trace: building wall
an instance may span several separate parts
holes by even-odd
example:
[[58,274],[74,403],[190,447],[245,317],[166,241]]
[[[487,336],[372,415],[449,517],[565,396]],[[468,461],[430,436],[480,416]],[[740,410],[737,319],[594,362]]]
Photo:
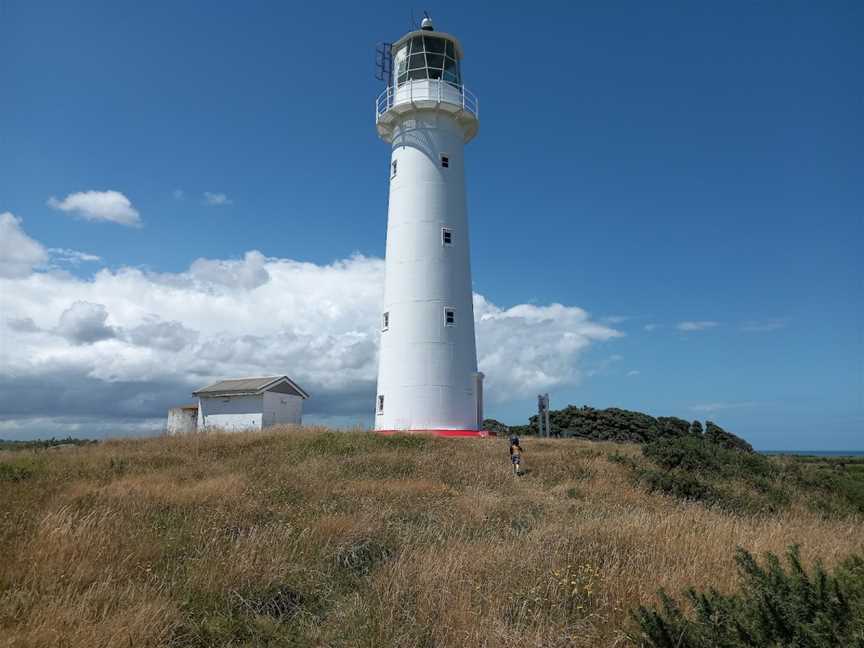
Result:
[[[406,113],[395,128],[392,141],[391,174],[386,246],[384,311],[389,313],[389,328],[381,333],[377,395],[384,396],[384,411],[375,415],[376,430],[479,429],[476,375],[477,370],[463,155],[465,131],[452,117],[441,111],[427,110]],[[456,325],[445,326],[445,308],[456,309]],[[452,245],[442,245],[442,227],[452,231]],[[441,167],[441,154],[449,157],[449,167]],[[396,175],[392,176],[392,161],[397,163]]]
[[239,396],[204,398],[199,398],[199,405],[198,428],[202,430],[206,428],[219,428],[229,431],[237,431],[262,428],[263,410],[263,395],[251,395],[247,396]]
[[193,433],[197,432],[197,422],[198,412],[194,409],[179,407],[169,409],[166,430],[169,435]]
[[263,426],[266,427],[271,425],[288,424],[300,425],[302,421],[302,405],[303,399],[298,395],[273,392],[268,391],[263,394]]

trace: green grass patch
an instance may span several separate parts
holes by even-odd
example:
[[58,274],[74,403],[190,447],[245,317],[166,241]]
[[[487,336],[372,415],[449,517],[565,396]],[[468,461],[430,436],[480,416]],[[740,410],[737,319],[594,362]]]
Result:
[[316,606],[316,599],[286,584],[277,584],[261,589],[252,588],[222,592],[191,592],[184,605],[185,620],[173,633],[169,645],[178,647],[199,648],[208,648],[215,645],[272,646],[298,645],[303,632],[296,622],[299,615],[312,612]]
[[0,481],[15,482],[29,480],[44,474],[45,470],[44,462],[37,458],[32,456],[22,456],[6,461],[0,462]]

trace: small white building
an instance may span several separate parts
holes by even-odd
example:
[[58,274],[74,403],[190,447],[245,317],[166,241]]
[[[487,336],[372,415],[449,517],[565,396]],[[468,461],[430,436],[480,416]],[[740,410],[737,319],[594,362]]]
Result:
[[258,430],[269,426],[281,424],[291,424],[300,425],[302,421],[302,404],[309,396],[302,388],[286,376],[270,376],[272,377],[250,378],[220,381],[192,393],[199,399],[197,421],[197,426],[200,431],[205,431],[209,428],[219,428],[227,431]]

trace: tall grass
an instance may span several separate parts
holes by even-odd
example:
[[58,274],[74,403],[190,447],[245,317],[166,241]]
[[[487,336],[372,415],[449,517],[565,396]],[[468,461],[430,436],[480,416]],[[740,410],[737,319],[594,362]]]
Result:
[[[658,588],[675,594],[689,587],[730,592],[738,585],[734,557],[738,545],[755,554],[782,553],[791,542],[801,546],[801,563],[811,566],[818,557],[827,569],[864,547],[861,516],[826,516],[794,504],[775,513],[741,514],[648,492],[633,483],[627,464],[608,460],[612,445],[569,440],[524,440],[527,475],[515,479],[510,472],[505,441],[373,435],[284,428],[261,433],[112,441],[92,446],[51,451],[0,452],[0,514],[0,646],[64,645],[71,648],[109,646],[625,646],[634,627],[630,610],[655,603]],[[619,456],[638,456],[637,447],[613,446]]]

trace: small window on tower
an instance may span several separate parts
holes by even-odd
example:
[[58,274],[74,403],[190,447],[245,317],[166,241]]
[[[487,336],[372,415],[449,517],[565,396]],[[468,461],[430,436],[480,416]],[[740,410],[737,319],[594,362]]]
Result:
[[391,170],[391,178],[395,177],[397,174],[397,166],[398,160],[393,160],[391,164],[392,169]]
[[389,312],[384,312],[382,315],[382,331],[387,331],[389,328]]
[[379,415],[383,414],[384,410],[384,395],[378,395],[377,400],[377,414]]
[[445,326],[455,326],[455,308],[444,308],[445,318]]
[[449,168],[449,156],[447,155],[442,154],[440,157],[441,162],[441,166],[444,168]]
[[452,235],[452,230],[446,228],[442,228],[442,244],[445,246],[450,246],[453,244]]

